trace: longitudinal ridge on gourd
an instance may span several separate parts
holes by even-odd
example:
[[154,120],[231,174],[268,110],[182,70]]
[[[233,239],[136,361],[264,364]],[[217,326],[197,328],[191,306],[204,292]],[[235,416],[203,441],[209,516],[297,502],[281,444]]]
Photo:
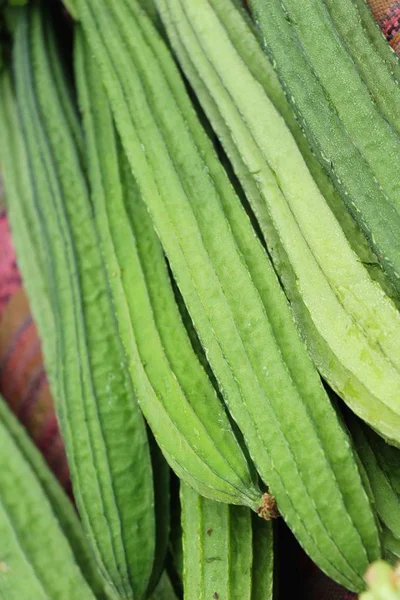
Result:
[[[90,174],[92,183],[94,212],[98,223],[104,252],[112,283],[112,291],[122,338],[129,358],[132,377],[142,409],[162,449],[171,465],[184,480],[207,496],[220,500],[246,504],[256,510],[262,502],[261,495],[252,479],[246,460],[233,433],[224,409],[193,350],[181,319],[175,300],[162,250],[126,159],[119,145],[106,95],[88,46],[80,38],[76,48],[78,87],[88,140]],[[101,150],[101,146],[114,149],[114,160]]]
[[[54,372],[56,404],[67,451],[75,497],[86,533],[106,583],[124,598],[142,597],[146,590],[153,564],[155,533],[152,474],[146,429],[131,384],[124,351],[119,338],[105,267],[98,245],[98,235],[94,221],[85,175],[80,163],[81,149],[77,143],[79,133],[71,131],[74,107],[64,111],[70,96],[60,91],[61,70],[53,64],[58,55],[49,51],[46,36],[53,35],[42,6],[33,5],[18,12],[14,49],[14,67],[17,101],[30,169],[34,174],[34,210],[46,250],[44,269],[56,330],[41,330],[41,336],[50,338],[43,348],[51,348],[57,356]],[[131,534],[135,531],[145,533],[144,537]],[[27,279],[34,275],[26,272]]]
[[[355,63],[340,40],[333,21],[328,14],[325,4],[313,0],[298,2],[273,0],[267,4],[261,0],[252,0],[251,5],[261,30],[265,47],[272,59],[294,109],[298,115],[309,141],[320,161],[334,182],[347,207],[364,231],[382,266],[398,291],[400,258],[398,239],[400,220],[398,198],[400,187],[397,165],[400,151],[400,140],[395,130],[377,105]],[[281,42],[283,36],[287,41],[284,52]],[[386,90],[380,86],[382,98],[386,97]],[[314,17],[309,21],[303,18],[311,13]],[[369,38],[372,52],[375,43]]]
[[[292,123],[273,77],[269,75],[270,66],[238,11],[226,9],[229,2],[217,0],[188,7],[185,2],[160,2],[168,32],[179,57],[198,94],[203,106],[224,145],[256,215],[273,259],[315,363],[328,382],[362,418],[378,427],[381,433],[395,442],[399,420],[396,391],[400,375],[396,349],[400,335],[400,318],[396,307],[377,285],[354,253],[334,214],[346,211],[334,199],[328,205],[321,191],[333,195],[321,178],[319,190],[306,166],[315,173],[315,164],[306,152],[306,165],[295,142],[277,110],[283,105],[283,113],[298,141],[301,136]],[[368,261],[368,256],[361,239],[354,229],[347,229],[355,242],[352,247]],[[248,47],[239,41],[248,38],[252,45],[252,61],[243,59]],[[230,78],[230,68],[241,74],[240,78]],[[219,44],[210,44],[214,35],[218,36]],[[275,108],[269,97],[269,92],[277,104]],[[252,101],[247,100],[250,89]]]
[[[21,431],[8,431],[7,424],[13,417],[7,414],[8,409],[0,397],[1,410],[0,427],[0,525],[2,561],[2,572],[0,580],[0,593],[6,597],[28,600],[33,597],[42,600],[52,597],[67,600],[74,596],[86,600],[94,600],[95,596],[78,565],[79,555],[74,555],[73,550],[59,523],[58,515],[47,495],[41,481],[47,468],[43,463],[39,467],[41,473],[37,472],[33,463],[39,464],[34,455],[31,461],[24,453],[37,452],[30,441],[21,437],[27,435]],[[79,535],[79,523],[77,519],[73,526]],[[70,501],[65,497],[65,504]],[[96,591],[100,592],[101,588],[97,587]]]
[[202,600],[215,596],[232,600],[239,598],[246,600],[271,600],[275,589],[274,574],[274,536],[272,523],[260,520],[246,507],[236,507],[214,502],[201,497],[182,483],[180,489],[180,501],[184,566],[183,571],[184,597]]
[[[295,328],[290,311],[273,270],[198,121],[170,56],[148,20],[134,2],[129,9],[121,2],[110,4],[88,0],[78,0],[78,10],[85,35],[99,66],[118,130],[143,200],[146,204],[180,290],[228,408],[241,429],[258,470],[276,498],[281,512],[315,561],[333,577],[355,590],[362,585],[361,576],[368,561],[379,554],[379,544],[373,516],[348,441]],[[331,497],[329,512],[317,488]],[[313,463],[304,460],[304,456],[313,456]]]

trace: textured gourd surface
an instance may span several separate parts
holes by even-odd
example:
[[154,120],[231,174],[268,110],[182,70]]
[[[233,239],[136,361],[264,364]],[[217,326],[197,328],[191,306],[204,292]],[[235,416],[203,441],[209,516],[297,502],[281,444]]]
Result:
[[399,498],[397,493],[390,480],[381,466],[379,458],[380,445],[385,443],[375,434],[353,419],[350,423],[352,436],[357,447],[357,450],[365,469],[370,482],[378,515],[381,520],[390,530],[396,537],[400,538],[400,517]]
[[148,208],[179,287],[228,407],[241,428],[256,466],[276,497],[282,513],[309,553],[332,576],[354,589],[362,586],[361,576],[369,560],[379,554],[379,543],[372,513],[345,434],[338,421],[297,333],[288,307],[275,275],[195,115],[173,62],[148,20],[135,3],[120,2],[109,5],[79,0],[79,15],[94,56],[98,60],[118,129],[142,196]]
[[368,37],[369,40],[379,54],[381,58],[387,65],[396,81],[400,83],[400,66],[398,57],[392,48],[387,42],[387,40],[380,27],[373,15],[369,6],[366,0],[354,0],[353,3],[357,8],[359,18],[363,28]]
[[[386,58],[391,54],[390,46],[386,43],[386,52],[384,56],[378,50],[375,43],[371,43],[366,28],[360,18],[360,14],[356,4],[351,0],[324,0],[328,13],[334,24],[337,36],[355,64],[380,112],[396,131],[400,133],[399,88],[399,83],[394,70]],[[372,14],[369,15],[372,21]]]
[[[366,44],[366,50],[358,55],[359,60],[355,61],[346,45],[347,38],[340,37],[340,31],[335,19],[331,18],[332,10],[328,12],[329,2],[321,3],[314,0],[303,0],[299,2],[286,0],[283,4],[287,19],[301,44],[303,53],[307,56],[312,65],[313,71],[325,92],[330,98],[338,117],[351,138],[354,145],[364,157],[381,186],[391,204],[398,209],[399,204],[398,195],[400,185],[397,170],[393,168],[399,158],[400,146],[400,138],[394,128],[393,116],[398,116],[398,110],[394,109],[394,115],[385,114],[379,105],[379,101],[387,100],[391,91],[395,93],[394,104],[399,100],[400,92],[397,86],[390,88],[388,83],[383,87],[376,74],[374,83],[376,88],[372,89],[366,76],[371,70],[362,68],[368,49],[370,55],[380,62],[378,55],[374,53],[374,48]],[[352,33],[353,40],[361,28],[356,20]],[[347,26],[354,22],[348,8],[346,9]],[[333,13],[339,12],[345,1],[339,0]],[[337,78],[340,73],[340,90]],[[357,105],[353,102],[357,97]],[[329,63],[331,68],[325,68]]]
[[[221,2],[212,2],[212,6],[228,35],[231,42],[253,76],[263,88],[274,106],[284,119],[292,134],[314,179],[340,224],[351,246],[369,270],[371,277],[376,278],[385,289],[389,287],[389,283],[381,269],[377,269],[377,259],[370,249],[367,240],[357,224],[348,212],[341,198],[311,150],[306,138],[296,120],[295,115],[287,99],[274,69],[261,47],[260,33],[243,8],[240,1],[235,2],[239,9],[235,9],[230,5],[228,11],[226,1]],[[190,55],[179,38],[179,29],[175,27],[175,22],[171,21],[169,28],[169,36],[179,57],[179,61],[189,77],[198,97],[207,107],[207,115],[211,120],[218,119],[213,125],[224,145],[225,150],[233,164],[246,193],[256,201],[259,192],[253,177],[248,175],[240,154],[232,140],[232,132],[223,119],[218,118],[218,107],[206,85],[206,80],[201,80]],[[261,205],[256,212],[262,222]]]
[[60,97],[57,62],[48,47],[51,28],[40,8],[33,6],[19,13],[14,48],[17,99],[30,168],[34,175],[34,208],[46,252],[44,267],[56,329],[56,342],[50,345],[57,350],[57,406],[67,450],[75,496],[84,527],[105,580],[124,598],[139,597],[144,594],[152,568],[154,553],[154,529],[153,486],[147,435],[131,384],[124,351],[120,341],[105,268],[99,246],[84,174],[79,162],[81,149],[76,143],[77,135],[71,126],[71,113],[63,106],[68,99]]
[[24,456],[2,418],[0,424],[0,552],[2,561],[0,571],[0,591],[3,596],[23,600],[36,600],[58,598],[67,600],[73,598],[94,599],[94,595],[79,568],[71,548],[48,499],[30,463]]
[[67,539],[82,572],[95,594],[96,598],[106,598],[104,587],[94,561],[94,558],[85,538],[84,533],[75,509],[72,504],[46,464],[40,452],[28,437],[25,431],[2,400],[0,400],[0,421],[7,430],[18,450],[33,471],[49,502],[60,527]]
[[207,496],[237,504],[246,503],[255,510],[260,505],[261,495],[252,480],[246,460],[234,435],[224,408],[193,350],[178,310],[162,250],[146,208],[117,138],[108,101],[97,66],[88,47],[80,35],[76,48],[76,66],[78,87],[87,136],[94,211],[100,232],[102,248],[110,275],[111,286],[122,338],[129,358],[132,377],[142,409],[163,451],[174,469],[188,483]]
[[400,220],[398,209],[400,182],[396,166],[399,157],[400,143],[397,133],[382,113],[346,48],[340,41],[325,4],[313,0],[298,2],[289,1],[282,3],[275,0],[267,4],[261,0],[253,0],[251,5],[262,32],[263,40],[267,51],[271,56],[280,78],[305,130],[309,140],[320,160],[332,177],[348,208],[365,232],[379,260],[398,290],[400,258],[398,235]]
[[[228,10],[229,0],[201,1],[195,4],[174,0],[167,3],[160,1],[166,26],[178,55],[230,157],[251,203],[280,276],[294,305],[296,315],[319,369],[332,385],[360,416],[372,423],[386,436],[396,441],[399,405],[395,392],[400,375],[396,349],[400,335],[400,317],[396,308],[369,276],[359,259],[352,251],[341,227],[316,185],[290,133],[264,90],[271,93],[278,104],[282,105],[274,80],[267,82],[268,71],[263,74],[262,65],[267,62],[243,19],[236,10]],[[253,43],[253,48],[245,50],[244,39]],[[357,234],[357,247],[364,246],[353,227],[351,233]],[[314,163],[308,159],[309,167],[315,172]],[[295,130],[296,139],[301,139],[301,133]]]
[[224,598],[231,600],[238,598],[245,600],[271,599],[273,592],[273,532],[271,523],[264,522],[255,517],[253,521],[251,512],[247,508],[229,506],[204,499],[185,485],[181,485],[181,515],[184,557],[183,581],[185,598],[189,600],[201,600],[209,598]]

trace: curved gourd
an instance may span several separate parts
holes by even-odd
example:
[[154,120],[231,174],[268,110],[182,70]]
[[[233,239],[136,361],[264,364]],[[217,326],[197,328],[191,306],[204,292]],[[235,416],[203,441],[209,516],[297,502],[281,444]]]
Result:
[[180,477],[200,492],[214,499],[235,504],[245,504],[256,510],[261,504],[261,493],[252,479],[246,460],[233,432],[224,408],[204,370],[196,356],[179,313],[162,249],[142,198],[116,134],[110,108],[97,66],[83,37],[78,34],[76,48],[76,65],[78,89],[88,145],[89,176],[92,186],[93,209],[100,233],[101,245],[109,273],[113,298],[121,336],[128,356],[132,378],[142,410],[165,456]]
[[296,330],[290,310],[273,269],[198,120],[170,55],[145,14],[136,3],[78,0],[78,12],[85,36],[98,63],[119,133],[142,197],[147,207],[196,330],[227,406],[242,432],[251,457],[264,481],[276,498],[280,511],[314,560],[333,577],[354,589],[362,587],[362,575],[369,561],[380,554],[375,521],[348,440]]
[[[400,365],[397,349],[400,338],[400,314],[390,299],[371,277],[351,247],[335,215],[335,207],[329,206],[321,192],[326,188],[323,184],[318,188],[308,167],[315,172],[312,161],[307,165],[296,143],[300,136],[293,127],[295,140],[268,95],[277,98],[276,85],[267,81],[268,65],[263,75],[262,65],[267,62],[243,19],[235,9],[228,10],[228,0],[201,0],[195,4],[183,0],[159,1],[165,24],[181,61],[230,157],[261,227],[265,240],[314,361],[323,376],[356,413],[395,443],[400,443],[400,405],[395,391],[400,384]],[[253,42],[251,59],[249,50],[246,54],[244,41]]]
[[33,178],[33,214],[45,249],[43,266],[55,325],[53,332],[41,331],[42,337],[52,336],[44,348],[54,349],[57,360],[54,368],[56,387],[57,410],[66,447],[75,497],[85,532],[95,555],[101,573],[111,592],[121,598],[144,597],[153,566],[155,537],[154,493],[147,434],[131,383],[124,350],[119,338],[107,274],[99,244],[84,172],[80,163],[80,149],[71,125],[71,112],[65,112],[66,94],[61,98],[52,30],[41,7],[33,5],[19,12],[15,30],[14,63],[17,101],[29,168]]
[[[54,510],[51,502],[46,495],[46,488],[42,485],[43,478],[50,478],[43,475],[44,465],[39,465],[39,479],[32,462],[38,464],[37,450],[31,445],[32,460],[26,458],[25,452],[29,443],[27,439],[22,442],[25,448],[22,452],[19,445],[22,435],[18,432],[18,441],[5,425],[10,416],[4,417],[7,410],[0,399],[2,416],[0,420],[0,550],[2,558],[0,572],[0,595],[11,600],[48,600],[55,598],[66,600],[77,598],[84,600],[94,600],[95,596],[78,565],[72,549],[58,519],[58,510]],[[79,525],[76,521],[73,525],[76,535],[81,536],[78,532]],[[70,531],[71,519],[65,531]],[[61,517],[65,514],[63,507]]]

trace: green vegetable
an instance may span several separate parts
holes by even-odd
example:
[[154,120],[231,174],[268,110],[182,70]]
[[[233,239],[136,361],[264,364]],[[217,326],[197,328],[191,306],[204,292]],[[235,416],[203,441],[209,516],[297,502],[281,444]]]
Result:
[[[33,184],[29,201],[33,202],[30,211],[42,241],[41,249],[38,253],[43,261],[44,272],[55,329],[45,328],[40,332],[45,341],[45,353],[51,350],[57,358],[52,379],[56,384],[55,394],[62,432],[65,442],[76,501],[86,534],[95,554],[98,565],[111,593],[120,598],[144,597],[153,565],[155,538],[154,494],[147,434],[131,384],[124,351],[119,338],[106,270],[99,246],[99,237],[95,225],[84,173],[79,161],[80,153],[64,107],[66,97],[60,98],[59,82],[56,70],[52,28],[41,7],[34,4],[19,13],[15,34],[14,63],[17,100],[28,166]],[[17,240],[17,256],[26,255],[26,246]],[[15,190],[8,196],[17,202],[18,194]],[[26,270],[23,276],[27,279],[33,275]],[[41,309],[36,297],[36,310]]]
[[[388,281],[379,267],[377,259],[369,248],[366,238],[350,215],[327,175],[312,152],[289,104],[272,65],[262,50],[258,32],[239,0],[234,0],[238,7],[237,11],[231,6],[231,2],[213,2],[212,6],[225,30],[228,32],[231,42],[253,76],[262,87],[276,109],[284,119],[292,134],[314,179],[342,228],[351,246],[370,273],[371,277],[378,280],[381,286],[393,293]],[[189,55],[179,37],[179,28],[172,30],[174,23],[170,24],[170,37],[181,63],[197,92],[198,97],[203,107],[207,106],[207,115],[213,123],[228,155],[244,188],[250,197],[258,193],[251,177],[246,176],[246,166],[242,162],[241,156],[232,140],[231,131],[218,115],[218,106],[214,101],[207,89],[207,79],[201,80]]]
[[255,465],[277,501],[280,511],[314,560],[333,577],[355,590],[362,587],[361,577],[369,561],[380,555],[378,536],[372,512],[348,441],[296,330],[291,313],[274,272],[197,118],[172,59],[147,17],[135,2],[78,0],[79,16],[93,55],[100,65],[102,78],[123,144],[143,200],[146,204],[180,290],[226,404],[241,430]]
[[400,499],[390,480],[380,465],[379,456],[379,451],[380,445],[385,443],[375,434],[359,423],[353,417],[350,421],[351,433],[356,445],[357,450],[365,469],[370,482],[378,514],[383,523],[393,532],[393,534],[400,538]]
[[369,432],[369,436],[373,445],[374,450],[381,469],[383,470],[390,483],[391,486],[398,496],[400,497],[400,450],[386,443],[378,436],[373,434],[373,432]]
[[[182,0],[158,1],[171,41],[201,101],[231,160],[258,220],[277,270],[294,310],[297,322],[319,371],[355,412],[394,442],[400,442],[400,413],[396,390],[400,383],[400,365],[397,349],[400,338],[400,316],[394,305],[371,278],[352,250],[338,222],[321,193],[326,189],[332,205],[333,200],[339,213],[343,213],[321,177],[319,190],[290,132],[266,93],[270,93],[291,124],[293,118],[279,96],[279,89],[270,74],[270,68],[255,39],[239,12],[229,6],[229,0],[201,0],[195,4]],[[309,168],[318,175],[309,151],[305,151]],[[292,130],[300,142],[301,133],[292,124]],[[358,247],[363,247],[353,228]]]
[[[314,0],[287,0],[283,3],[278,0],[252,0],[251,5],[262,32],[264,44],[283,83],[288,97],[297,113],[310,143],[322,164],[333,180],[348,209],[365,232],[373,249],[396,289],[400,290],[400,222],[399,205],[400,176],[397,167],[400,156],[400,138],[375,101],[347,49],[342,43],[325,4]],[[386,99],[386,91],[380,88],[380,96]]]
[[367,0],[353,0],[353,4],[357,7],[358,14],[363,27],[370,40],[370,43],[374,45],[375,49],[380,55],[382,59],[386,62],[388,67],[391,71],[393,78],[398,82],[400,82],[400,67],[399,58],[389,44],[380,27],[373,15]]
[[94,561],[94,558],[85,538],[83,530],[73,505],[47,466],[41,454],[28,437],[23,428],[15,418],[1,398],[0,400],[0,421],[20,453],[35,475],[49,503],[61,529],[68,540],[82,573],[98,599],[106,597],[103,584]]
[[205,600],[209,598],[232,600],[239,598],[245,600],[267,600],[273,598],[273,571],[274,565],[272,524],[252,518],[251,512],[246,507],[234,507],[204,499],[182,483],[181,495],[184,565],[184,596],[189,600]]
[[379,526],[383,552],[383,557],[393,563],[394,548],[400,543],[399,534],[399,499],[389,480],[379,462],[379,455],[378,448],[375,444],[376,439],[380,439],[367,428],[361,425],[356,419],[352,418],[349,422],[352,435],[367,479],[364,483],[365,487],[369,487],[371,500],[375,504],[377,515],[379,518]]
[[273,527],[270,523],[258,520],[253,515],[252,519],[253,535],[253,540],[252,549],[253,553],[252,576],[252,591],[251,600],[264,600],[270,598],[275,598],[279,585],[276,579],[275,571],[276,567],[273,549],[273,545],[275,536]]
[[154,558],[151,576],[149,580],[146,592],[146,597],[153,591],[162,576],[163,569],[168,547],[170,531],[170,504],[171,500],[169,491],[170,489],[170,471],[168,465],[154,439],[150,432],[148,432],[150,439],[150,446],[153,477],[155,505],[156,534]]
[[181,513],[180,500],[179,496],[180,490],[179,480],[175,479],[171,497],[172,502],[171,507],[171,528],[169,544],[169,549],[172,561],[173,571],[179,583],[183,580],[183,547],[182,536]]
[[400,98],[399,87],[399,82],[393,75],[393,70],[389,61],[384,59],[392,54],[390,47],[386,42],[386,52],[384,56],[378,49],[375,43],[371,43],[367,30],[360,21],[360,13],[354,0],[323,0],[342,44],[356,65],[361,76],[380,112],[398,133],[400,132],[400,119],[399,102]]
[[[68,512],[65,501],[60,500],[61,489],[56,491],[56,484],[41,462],[36,450],[9,415],[1,399],[0,437],[0,597],[12,600],[47,600],[48,598],[94,600],[94,596],[75,559],[83,558],[86,569],[89,565],[86,561],[89,556],[77,523]],[[67,532],[72,535],[75,557],[66,537]],[[50,502],[45,493],[49,489],[52,495]],[[6,423],[11,424],[12,432],[8,430]],[[54,506],[54,498],[58,507]]]
[[362,424],[352,416],[348,415],[347,421],[359,456],[362,462],[371,491],[372,496],[380,522],[382,530],[381,534],[382,544],[385,559],[392,563],[397,562],[400,557],[400,484],[398,463],[400,451],[396,448],[385,443],[380,436]]
[[94,213],[109,274],[112,294],[123,342],[128,356],[132,379],[142,410],[160,446],[172,468],[190,485],[206,496],[236,504],[245,504],[257,510],[261,502],[261,493],[252,479],[246,460],[234,435],[225,411],[195,353],[185,330],[174,296],[163,252],[137,185],[133,178],[115,132],[111,113],[98,69],[92,58],[89,48],[78,33],[76,48],[76,64],[78,88],[85,125]]
[[177,597],[174,591],[171,583],[166,572],[164,571],[158,584],[156,588],[151,597],[151,600],[177,600]]
[[400,538],[396,537],[392,531],[388,527],[383,526],[382,537],[382,541],[385,552],[385,559],[392,564],[398,563],[400,556]]

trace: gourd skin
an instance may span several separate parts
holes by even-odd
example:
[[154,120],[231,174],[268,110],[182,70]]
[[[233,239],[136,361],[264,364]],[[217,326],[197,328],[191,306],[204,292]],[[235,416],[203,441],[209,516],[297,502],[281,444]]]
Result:
[[378,435],[360,423],[354,418],[349,418],[349,426],[359,455],[368,477],[377,512],[382,528],[382,542],[385,558],[388,554],[400,557],[400,479],[398,466],[399,458],[399,449],[389,445]]
[[[0,594],[4,597],[17,600],[47,600],[52,597],[67,600],[78,598],[85,600],[94,600],[95,597],[76,562],[75,557],[61,526],[30,461],[26,459],[12,433],[8,431],[5,423],[10,420],[10,416],[5,416],[7,409],[0,398],[2,418],[0,420],[0,490],[1,497],[0,510],[0,550],[2,558],[0,574]],[[38,452],[32,445],[29,451]],[[29,444],[28,440],[24,440],[25,447]],[[44,470],[44,464],[39,469]]]
[[[399,81],[395,75],[400,73],[399,65],[394,69],[391,60],[393,53],[386,41],[380,39],[384,44],[385,50],[378,45],[377,35],[372,41],[368,34],[374,25],[377,29],[376,23],[367,27],[357,6],[357,0],[324,0],[329,15],[332,20],[338,36],[354,62],[382,116],[388,121],[396,132],[400,134],[399,87]],[[373,21],[371,12],[368,17]]]
[[[400,383],[400,373],[397,349],[400,336],[400,317],[395,305],[376,283],[375,279],[389,291],[360,232],[345,216],[346,210],[321,173],[304,141],[301,131],[293,123],[293,117],[276,80],[271,74],[271,67],[239,11],[229,7],[229,0],[201,1],[190,5],[184,0],[158,1],[168,35],[186,72],[230,159],[256,216],[277,271],[292,305],[296,320],[316,366],[329,383],[358,415],[378,429],[383,436],[398,444],[400,419],[398,398],[395,391]],[[369,271],[360,262],[373,262]],[[290,133],[280,115],[290,124]],[[312,178],[317,175],[318,188]]]
[[132,381],[144,414],[165,456],[178,475],[201,493],[216,500],[248,505],[255,510],[260,506],[262,494],[257,488],[239,444],[234,435],[224,408],[194,352],[179,313],[162,249],[114,128],[113,120],[98,68],[82,35],[78,31],[76,43],[76,65],[78,89],[88,145],[89,175],[92,184],[94,216],[99,226],[101,245],[110,276],[112,293],[121,335],[129,360]]
[[[197,332],[228,408],[240,427],[256,467],[276,498],[281,512],[314,559],[333,577],[355,590],[362,586],[362,574],[369,560],[380,552],[375,522],[345,433],[340,425],[295,328],[290,311],[272,268],[213,151],[199,124],[171,58],[146,16],[135,3],[116,2],[110,5],[89,0],[78,0],[78,13],[86,37],[99,66],[119,133],[143,199],[146,204]],[[330,501],[328,515],[326,501],[329,495]],[[324,489],[324,497],[316,491]]]
[[[264,45],[274,64],[282,83],[314,151],[334,182],[348,209],[364,231],[379,261],[395,287],[399,290],[400,245],[398,232],[400,223],[398,193],[400,184],[397,166],[400,149],[400,141],[394,129],[381,112],[346,49],[341,43],[324,3],[309,1],[281,3],[275,0],[267,3],[262,0],[252,0],[251,6],[262,33]],[[285,47],[281,43],[282,38],[286,40]]]
[[71,502],[48,467],[39,451],[29,438],[26,432],[3,401],[0,398],[0,422],[6,429],[21,455],[34,473],[49,503],[61,529],[68,541],[83,575],[93,591],[95,597],[99,600],[107,598],[103,582],[97,570],[93,555],[89,547],[76,511]]
[[184,596],[189,600],[205,600],[214,596],[228,600],[240,598],[244,600],[272,600],[274,587],[273,578],[274,561],[273,548],[273,527],[271,522],[262,521],[255,516],[254,521],[248,508],[228,506],[205,499],[183,484],[180,488],[181,513],[184,565],[183,574]]
[[[18,12],[15,34],[14,63],[17,101],[29,168],[33,176],[32,214],[42,240],[43,272],[55,328],[39,327],[46,355],[51,351],[58,361],[46,356],[46,364],[52,363],[51,375],[57,410],[66,447],[75,497],[84,528],[109,594],[122,599],[144,597],[153,566],[155,539],[154,493],[147,433],[131,384],[124,351],[119,338],[104,262],[99,250],[98,237],[84,173],[80,163],[81,153],[77,132],[71,125],[72,106],[66,111],[67,95],[61,97],[58,65],[54,66],[52,30],[42,7],[34,4]],[[26,251],[17,245],[17,255]]]
[[395,52],[389,44],[380,27],[373,15],[371,10],[366,0],[353,0],[354,7],[356,6],[362,26],[369,39],[370,43],[374,46],[375,50],[386,64],[396,82],[400,82],[400,66],[398,58]]

